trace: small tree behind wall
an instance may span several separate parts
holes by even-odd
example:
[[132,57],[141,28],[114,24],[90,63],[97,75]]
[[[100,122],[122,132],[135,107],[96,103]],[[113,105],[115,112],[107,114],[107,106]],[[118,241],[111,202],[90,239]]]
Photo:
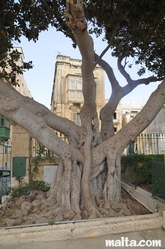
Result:
[[[47,108],[30,98],[22,96],[11,85],[0,79],[0,113],[25,128],[30,134],[47,148],[60,157],[60,163],[49,193],[48,201],[54,210],[55,219],[61,220],[66,219],[75,219],[100,217],[115,202],[119,202],[121,191],[121,172],[120,163],[123,150],[130,143],[135,141],[138,134],[149,125],[165,102],[165,80],[158,86],[157,90],[153,92],[143,109],[138,115],[114,135],[113,115],[120,100],[139,85],[163,79],[165,70],[163,53],[165,44],[163,33],[164,29],[164,16],[165,12],[164,1],[143,1],[139,4],[139,1],[85,1],[85,10],[82,0],[67,0],[64,17],[62,13],[64,9],[63,1],[22,1],[15,5],[21,13],[17,18],[18,29],[29,39],[36,39],[40,31],[46,29],[50,23],[72,38],[79,48],[82,58],[82,71],[84,103],[80,115],[82,126],[78,126],[66,118],[62,118],[50,112]],[[99,114],[96,111],[96,85],[93,74],[93,70],[98,63],[106,72],[110,82],[112,91],[108,103],[104,106]],[[104,30],[108,46],[99,57],[95,52],[92,39],[87,28],[87,20],[91,21],[91,31],[99,35]],[[128,83],[123,87],[118,82],[110,65],[103,60],[103,55],[111,47],[114,56],[118,57],[118,69]],[[138,73],[141,78],[133,81],[125,69],[129,59],[134,60],[135,64],[141,65]],[[68,143],[56,136],[54,129],[67,136]],[[143,78],[146,68],[154,72],[151,77]],[[99,127],[99,117],[101,121],[101,127]]]

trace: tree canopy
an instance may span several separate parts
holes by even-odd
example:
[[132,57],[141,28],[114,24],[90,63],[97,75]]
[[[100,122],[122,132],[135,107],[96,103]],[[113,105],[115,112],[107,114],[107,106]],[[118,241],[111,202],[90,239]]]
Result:
[[139,64],[140,66],[138,72],[139,76],[143,75],[147,69],[151,71],[158,79],[162,79],[165,74],[164,66],[163,68],[165,58],[163,54],[165,43],[164,37],[165,27],[165,1],[156,2],[158,1],[150,1],[146,0],[142,1],[132,1],[128,0],[122,1],[119,0],[115,1],[111,1],[89,1],[87,11],[90,20],[93,25],[92,32],[96,32],[99,36],[100,33],[105,33],[105,38],[110,44],[111,37],[114,31],[117,30],[115,33],[115,37],[111,45],[112,51],[113,49],[112,55],[114,56],[123,58],[130,57],[134,58],[131,63]]
[[[129,58],[130,63],[127,62],[130,68],[134,64],[139,65],[138,73],[140,77],[149,69],[154,75],[154,80],[161,80],[165,75],[165,68],[163,67],[165,60],[164,52],[165,44],[164,33],[165,35],[165,2],[162,0],[158,1],[154,0],[153,1],[145,0],[139,2],[138,0],[133,1],[129,0],[108,0],[104,1],[98,0],[92,1],[84,0],[86,19],[91,33],[95,33],[98,36],[103,33],[105,42],[106,40],[112,49],[112,55],[120,59]],[[65,1],[61,0],[57,1],[53,0],[21,0],[17,1],[9,0],[2,0],[0,4],[0,12],[1,16],[0,23],[0,41],[1,45],[0,50],[0,66],[4,69],[0,76],[2,78],[7,76],[7,72],[5,69],[8,65],[6,61],[7,52],[11,49],[15,41],[20,41],[22,35],[24,36],[29,40],[37,41],[40,32],[48,29],[50,25],[54,26],[57,31],[62,31],[65,35],[70,37],[74,40],[72,33],[65,23],[64,13],[65,7]],[[21,72],[24,68],[18,68],[14,62],[14,61],[18,60],[18,54],[13,52],[9,63],[12,68],[12,72],[17,71]],[[24,64],[25,68],[32,68],[32,62]],[[11,79],[13,73],[8,76]]]

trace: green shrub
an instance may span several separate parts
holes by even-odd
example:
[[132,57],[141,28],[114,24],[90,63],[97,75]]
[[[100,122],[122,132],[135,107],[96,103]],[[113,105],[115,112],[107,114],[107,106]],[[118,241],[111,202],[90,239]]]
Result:
[[49,190],[51,188],[43,181],[32,181],[28,184],[22,184],[16,188],[11,188],[11,190],[10,194],[12,198],[21,197],[23,195],[27,195],[30,191],[34,190],[38,191],[42,191],[45,192]]
[[152,167],[153,161],[158,162],[164,162],[164,156],[163,154],[155,155],[133,154],[129,154],[131,155],[124,156],[122,157],[121,162],[121,171],[123,179],[124,181],[125,179],[129,182],[134,184],[135,182],[136,180],[138,184],[147,183],[152,183]]

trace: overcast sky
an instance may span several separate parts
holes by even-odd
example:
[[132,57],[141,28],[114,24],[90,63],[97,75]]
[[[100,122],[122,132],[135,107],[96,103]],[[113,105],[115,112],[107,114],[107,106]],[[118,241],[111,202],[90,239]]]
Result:
[[[39,39],[36,43],[32,42],[28,42],[27,39],[23,38],[21,43],[15,43],[14,46],[21,46],[23,50],[25,58],[25,61],[33,61],[34,68],[24,73],[24,77],[29,90],[35,100],[45,105],[49,108],[50,104],[53,82],[56,57],[59,54],[65,55],[77,59],[82,59],[78,50],[72,47],[72,43],[70,39],[65,37],[62,33],[58,32],[53,28],[48,29],[50,30],[40,33]],[[152,92],[156,89],[157,83],[153,83],[147,86],[140,86],[131,93],[122,99],[122,103],[136,102],[141,104],[145,103]],[[121,83],[124,84],[124,80],[118,71],[117,68],[115,59],[111,57],[109,50],[104,57],[104,58],[111,66],[114,70],[114,72],[119,82],[123,82]],[[94,44],[95,50],[99,55],[106,46],[106,42],[102,42],[101,38],[94,38]],[[110,85],[107,78],[105,76],[105,97],[108,98],[110,94]],[[139,78],[135,70],[128,69],[134,79]]]

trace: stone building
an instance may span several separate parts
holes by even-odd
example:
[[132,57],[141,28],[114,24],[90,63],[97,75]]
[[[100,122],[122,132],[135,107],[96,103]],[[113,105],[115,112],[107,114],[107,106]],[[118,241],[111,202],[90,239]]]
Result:
[[119,104],[122,114],[122,126],[123,126],[134,118],[142,109],[144,105],[134,102],[129,102],[131,103],[124,103],[120,105]]
[[[52,92],[51,103],[51,111],[56,114],[62,117],[65,117],[73,121],[78,125],[82,124],[81,123],[80,118],[80,111],[82,107],[83,103],[82,85],[81,64],[81,60],[73,59],[68,56],[58,55],[56,59],[54,79]],[[94,73],[95,81],[97,85],[96,90],[96,99],[97,111],[99,112],[102,107],[103,107],[105,103],[104,88],[104,72],[100,66],[96,66]]]
[[[2,167],[7,167],[11,168],[11,175],[13,176],[11,180],[11,186],[15,186],[19,182],[14,179],[18,178],[17,179],[22,177],[24,181],[25,182],[29,182],[30,166],[29,161],[30,163],[30,158],[32,155],[32,148],[34,143],[34,139],[32,139],[28,132],[14,122],[11,122],[4,117],[1,116],[0,123],[0,132],[4,133],[4,130],[9,133],[5,133],[5,138],[0,135],[1,139],[0,150],[0,163]],[[25,96],[32,97],[30,91],[29,91],[23,76],[23,74],[17,74],[16,77],[16,81],[17,81],[19,85],[12,87],[15,87],[18,92]],[[22,65],[24,61],[24,56],[23,51],[21,47],[16,47],[13,49],[17,49],[21,54],[18,64]]]
[[[148,154],[158,154],[165,153],[165,113],[164,108],[162,108],[148,127],[138,135],[134,145],[133,144],[127,147],[129,148],[125,149],[125,153],[127,154],[130,149],[137,153]],[[122,126],[123,126],[127,123],[135,116],[140,112],[143,107],[143,105],[132,102],[133,103],[123,104],[118,106],[119,109],[122,111],[117,114],[122,113]]]
[[[117,132],[126,124],[132,119],[140,112],[143,107],[143,105],[135,102],[125,103],[119,102],[119,103],[114,114],[113,120],[114,126],[114,130],[115,134]],[[107,100],[104,101],[107,103]]]
[[[73,59],[68,56],[58,55],[56,59],[53,86],[51,100],[51,111],[59,116],[68,118],[73,121],[78,125],[80,125],[80,111],[83,104],[82,85],[81,64],[81,60]],[[113,120],[115,133],[122,128],[122,126],[132,119],[143,107],[143,105],[133,102],[127,104],[123,104],[120,102],[114,114],[114,118]],[[94,71],[95,81],[97,85],[96,90],[96,101],[97,109],[98,113],[108,100],[105,100],[104,72],[101,67],[97,66]]]
[[[21,127],[15,123],[11,123],[11,135],[12,147],[11,145],[12,151],[12,175],[15,177],[23,177],[24,182],[29,182],[30,176],[30,159],[33,155],[33,146],[35,143],[35,141],[26,130]],[[17,74],[16,78],[19,85],[15,86],[16,90],[25,96],[32,97],[30,91],[29,91],[23,76],[23,74]],[[24,56],[23,51],[21,47],[17,47],[14,49],[17,49],[21,54],[20,60],[19,61],[20,65],[22,65],[24,61]],[[12,178],[12,185],[16,185],[15,178]]]

